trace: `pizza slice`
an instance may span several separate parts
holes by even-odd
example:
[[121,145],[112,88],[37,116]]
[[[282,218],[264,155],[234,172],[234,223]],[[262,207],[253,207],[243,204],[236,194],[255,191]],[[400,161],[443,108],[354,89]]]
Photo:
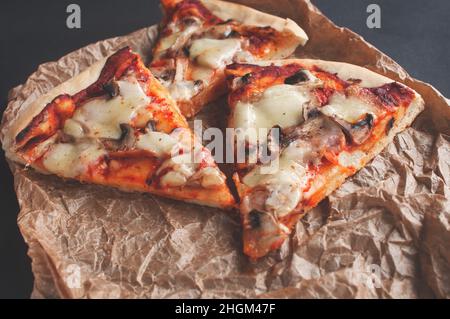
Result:
[[229,101],[231,111],[229,126],[235,128],[234,139],[237,163],[234,179],[240,198],[240,209],[243,227],[244,253],[253,258],[259,258],[280,247],[301,217],[341,185],[346,178],[353,175],[381,152],[386,145],[392,141],[395,135],[409,126],[424,107],[424,101],[416,92],[402,84],[358,66],[343,63],[314,60],[286,60],[257,64],[235,64],[228,66],[226,72],[231,90]]
[[92,66],[77,76],[57,87],[20,111],[4,135],[3,146],[8,158],[34,168],[40,172],[78,181],[115,187],[127,191],[144,192],[205,205],[229,208],[235,204],[226,184],[226,178],[217,167],[209,150],[203,147],[190,130],[186,121],[164,87],[155,79],[136,53],[126,47]]
[[161,27],[159,40],[156,45],[153,52],[153,60],[150,65],[151,71],[169,90],[185,117],[192,117],[205,105],[226,93],[226,81],[224,75],[225,66],[233,62],[248,62],[271,59],[280,59],[290,56],[299,45],[304,45],[308,39],[304,31],[292,20],[279,18],[238,4],[216,0],[161,0],[165,13],[165,19]]

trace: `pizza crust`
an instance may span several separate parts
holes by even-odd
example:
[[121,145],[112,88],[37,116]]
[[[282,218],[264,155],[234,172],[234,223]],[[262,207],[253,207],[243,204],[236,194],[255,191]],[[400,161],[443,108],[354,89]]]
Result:
[[[336,74],[340,78],[344,80],[358,79],[363,81],[359,85],[369,88],[378,87],[388,83],[396,82],[396,81],[360,66],[342,62],[311,59],[285,59],[283,60],[279,60],[257,61],[250,64],[261,66],[271,66],[269,65],[281,66],[296,63],[303,65],[307,67],[312,66],[316,66],[329,73]],[[415,92],[417,96],[419,94]]]
[[302,46],[308,41],[308,36],[300,26],[291,19],[286,19],[259,11],[255,9],[242,5],[230,2],[227,2],[219,0],[202,0],[203,5],[207,8],[215,15],[223,20],[233,19],[247,25],[262,27],[269,26],[280,32],[288,32],[294,34]]
[[26,105],[22,105],[14,119],[3,128],[2,133],[2,146],[5,152],[6,157],[14,161],[27,165],[22,158],[16,155],[15,150],[15,138],[33,119],[36,116],[45,108],[48,103],[52,102],[53,99],[62,94],[68,94],[72,95],[84,89],[95,82],[98,78],[106,62],[107,58],[103,58],[86,69],[74,77],[62,83],[39,97],[35,100]]

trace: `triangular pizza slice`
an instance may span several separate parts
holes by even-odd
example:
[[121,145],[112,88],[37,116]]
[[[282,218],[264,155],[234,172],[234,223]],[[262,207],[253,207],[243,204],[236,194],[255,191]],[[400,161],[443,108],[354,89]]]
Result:
[[144,65],[139,56],[126,47],[109,57],[95,64],[77,76],[57,87],[20,111],[4,133],[3,146],[9,158],[32,167],[41,172],[79,181],[109,186],[128,191],[144,192],[205,205],[229,208],[235,204],[226,184],[226,179],[217,166],[209,150],[203,147],[191,131],[186,121],[164,87],[158,82]]
[[237,172],[234,177],[240,198],[240,209],[244,231],[244,252],[252,258],[259,258],[280,247],[301,217],[342,184],[346,178],[354,174],[381,152],[386,145],[392,141],[395,135],[409,126],[424,107],[424,101],[416,92],[402,84],[358,66],[343,63],[314,60],[286,60],[255,64],[235,64],[228,66],[226,72],[231,90],[229,101],[231,111],[229,126],[235,128],[235,141]]
[[194,115],[205,105],[226,93],[226,83],[224,75],[225,66],[233,62],[249,62],[272,59],[280,59],[290,56],[299,45],[304,45],[308,38],[304,31],[293,21],[267,14],[239,4],[216,0],[161,0],[165,13],[165,18],[160,31],[160,36],[153,52],[153,60],[150,66],[151,71],[169,90],[184,115],[190,117]]

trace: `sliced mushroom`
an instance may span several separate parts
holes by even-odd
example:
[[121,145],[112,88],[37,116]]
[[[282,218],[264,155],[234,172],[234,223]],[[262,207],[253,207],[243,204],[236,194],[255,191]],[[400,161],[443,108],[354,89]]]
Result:
[[156,122],[154,120],[150,120],[147,124],[146,126],[148,130],[152,131],[156,131]]
[[135,129],[129,125],[127,124],[121,124],[120,126],[122,133],[120,139],[121,144],[121,148],[123,148],[127,149],[131,148],[135,145],[136,139]]
[[345,136],[342,131],[341,126],[320,113],[317,117],[311,119],[300,126],[289,128],[283,131],[283,137],[282,135],[281,145],[283,149],[287,147],[294,142],[298,140],[305,142],[319,154],[325,151],[338,152],[345,143]]
[[152,74],[166,86],[170,85],[174,80],[175,75],[176,71],[176,65],[175,63],[176,59],[166,59],[164,64],[165,65],[156,67],[152,66],[150,68]]
[[202,23],[202,21],[198,18],[194,16],[190,16],[181,20],[181,24],[185,26],[201,25]]
[[169,83],[173,82],[175,75],[176,72],[175,69],[165,69],[161,73],[157,75],[155,74],[156,77],[163,82],[168,83]]
[[250,227],[253,229],[257,229],[261,227],[261,212],[260,212],[256,210],[252,210],[248,215],[248,219]]
[[260,152],[259,156],[260,162],[266,164],[271,162],[279,156],[281,152],[281,142],[283,133],[282,132],[282,128],[277,125],[272,127],[269,132],[267,136],[267,143],[266,148],[260,146]]
[[321,114],[320,110],[318,109],[316,103],[312,101],[309,102],[304,104],[303,109],[303,115],[304,121],[306,121],[310,119],[313,119],[317,117]]
[[250,83],[250,81],[253,75],[253,72],[252,74],[251,72],[246,74],[240,78],[243,85],[244,83],[244,85]]
[[361,120],[353,124],[347,122],[341,119],[335,117],[331,117],[342,129],[347,139],[348,144],[354,144],[359,145],[363,143],[370,137],[373,127],[374,116],[368,112],[365,117]]
[[106,91],[110,98],[112,98],[117,97],[120,93],[119,85],[115,79],[113,79],[111,80],[103,86],[104,90]]
[[295,85],[300,83],[303,82],[309,81],[309,77],[307,73],[305,71],[301,70],[290,76],[285,79],[284,83],[288,85]]
[[136,140],[135,129],[128,124],[120,124],[121,131],[122,131],[121,135],[119,139],[102,139],[101,141],[107,150],[113,151],[117,151],[126,150],[133,148],[136,142]]

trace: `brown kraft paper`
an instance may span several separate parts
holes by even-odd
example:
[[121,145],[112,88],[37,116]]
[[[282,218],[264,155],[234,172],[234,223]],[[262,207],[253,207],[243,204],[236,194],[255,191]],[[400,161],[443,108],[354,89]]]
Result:
[[[35,280],[32,297],[37,298],[375,298],[450,298],[450,103],[430,85],[411,78],[399,65],[350,30],[338,27],[325,17],[307,0],[251,0],[239,2],[263,11],[292,19],[304,28],[311,39],[306,46],[298,49],[296,56],[347,62],[363,66],[404,83],[419,92],[426,102],[426,108],[410,128],[398,135],[384,151],[298,223],[293,234],[280,250],[252,264],[242,252],[241,228],[238,214],[157,197],[146,194],[130,194],[103,187],[62,180],[52,176],[45,176],[10,162],[20,207],[18,225],[28,245]],[[20,109],[55,86],[75,75],[96,61],[128,44],[148,62],[158,27],[149,27],[128,35],[98,42],[71,53],[55,62],[42,64],[26,83],[12,90],[2,124],[4,129]],[[211,126],[226,127],[226,99],[207,106],[198,117]]]

